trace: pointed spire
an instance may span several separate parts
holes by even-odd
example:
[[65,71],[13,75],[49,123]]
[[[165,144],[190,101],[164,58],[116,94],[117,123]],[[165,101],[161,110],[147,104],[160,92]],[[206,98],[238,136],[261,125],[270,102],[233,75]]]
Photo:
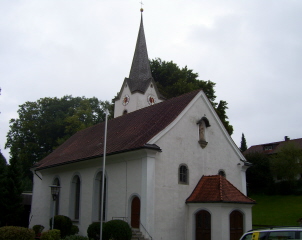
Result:
[[134,85],[138,84],[139,85],[143,84],[143,82],[151,79],[152,78],[149,60],[148,57],[147,49],[144,31],[143,23],[143,19],[142,15],[143,9],[141,9],[141,19],[139,31],[136,46],[134,55],[130,72],[129,77],[135,84]]

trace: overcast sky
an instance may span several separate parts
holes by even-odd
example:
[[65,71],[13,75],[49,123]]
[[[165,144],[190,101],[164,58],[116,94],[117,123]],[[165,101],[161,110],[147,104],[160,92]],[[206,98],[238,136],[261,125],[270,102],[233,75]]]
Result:
[[[187,66],[199,74],[199,79],[216,82],[217,101],[224,100],[228,102],[227,114],[234,129],[233,140],[240,147],[241,133],[245,134],[248,146],[275,141],[282,141],[286,135],[293,139],[302,137],[302,128],[301,124],[302,108],[301,92],[302,86],[302,0],[160,0],[144,0],[144,25],[149,59],[160,58],[167,61],[172,60],[181,67]],[[140,0],[0,0],[0,86],[2,90],[0,98],[0,148],[5,157],[9,160],[9,149],[4,149],[10,118],[18,118],[17,111],[19,106],[27,101],[34,101],[46,97],[61,97],[66,95],[91,97],[95,96],[101,100],[111,100],[119,90],[125,77],[129,76],[140,20]]]

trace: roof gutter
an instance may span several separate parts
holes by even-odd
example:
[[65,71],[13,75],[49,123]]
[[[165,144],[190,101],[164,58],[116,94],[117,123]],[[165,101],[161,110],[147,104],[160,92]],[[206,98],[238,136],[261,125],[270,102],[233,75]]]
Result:
[[[69,161],[61,163],[50,165],[43,167],[38,167],[37,165],[35,172],[38,171],[50,168],[56,167],[73,163],[80,162],[96,158],[101,157],[103,157],[103,154],[99,155],[98,155],[90,157],[79,159]],[[145,149],[156,150],[154,151],[162,152],[161,148],[155,144],[146,144],[142,146],[137,148],[125,150],[114,152],[107,154],[107,156],[115,155],[117,154],[134,151],[136,150]]]

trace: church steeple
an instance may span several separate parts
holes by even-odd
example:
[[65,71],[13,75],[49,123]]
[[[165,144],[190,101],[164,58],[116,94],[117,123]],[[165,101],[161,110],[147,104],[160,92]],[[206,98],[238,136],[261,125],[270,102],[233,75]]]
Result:
[[145,36],[143,22],[143,17],[141,12],[141,19],[139,31],[137,39],[135,51],[134,55],[130,72],[129,78],[136,81],[144,81],[148,80],[152,78],[150,66],[147,49]]
[[129,113],[134,111],[163,101],[164,99],[158,91],[155,81],[152,77],[150,65],[148,55],[146,42],[143,23],[143,17],[142,15],[143,9],[141,9],[141,20],[137,40],[134,54],[129,76],[129,78],[125,78],[124,82],[118,95],[115,99],[115,104],[114,117],[120,116],[126,113]]

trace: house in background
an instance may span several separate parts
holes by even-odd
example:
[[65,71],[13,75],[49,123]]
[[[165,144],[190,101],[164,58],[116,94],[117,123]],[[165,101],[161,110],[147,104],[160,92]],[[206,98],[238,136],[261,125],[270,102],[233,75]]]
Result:
[[[78,132],[49,155],[36,164],[33,169],[34,175],[34,183],[30,226],[41,224],[47,228],[54,207],[56,213],[70,217],[79,228],[81,235],[86,235],[89,224],[102,220],[108,221],[114,218],[124,218],[133,228],[140,229],[145,236],[152,239],[197,240],[201,239],[226,240],[237,240],[243,232],[252,228],[252,207],[255,202],[246,196],[246,183],[245,172],[249,165],[225,129],[211,104],[202,90],[198,90],[167,100],[160,95],[153,80],[150,69],[144,32],[142,17],[138,37],[130,74],[124,81],[115,103],[115,118],[108,122],[105,179],[105,191],[103,216],[100,216],[101,189],[103,169],[102,165],[105,123],[101,123]],[[49,186],[54,184],[61,186],[60,194],[55,206],[53,204]]]
[[256,145],[254,145],[250,147],[245,151],[244,150],[244,155],[248,155],[247,154],[256,152],[260,153],[269,154],[274,154],[279,152],[285,145],[289,143],[293,144],[302,150],[302,138],[294,139],[291,140],[288,136],[284,136],[284,141],[274,142]]
[[[279,153],[285,146],[289,144],[293,147],[302,150],[302,138],[294,139],[291,140],[288,136],[284,136],[284,141],[274,142],[256,145],[254,145],[247,149],[243,154],[246,156],[249,154],[256,153],[260,153],[268,155],[275,155]],[[297,174],[296,179],[302,179],[302,172],[301,172]],[[282,177],[275,176],[275,180],[278,181],[283,181]],[[302,164],[300,159],[292,159],[294,160],[298,163],[298,167],[299,167],[299,163]]]

